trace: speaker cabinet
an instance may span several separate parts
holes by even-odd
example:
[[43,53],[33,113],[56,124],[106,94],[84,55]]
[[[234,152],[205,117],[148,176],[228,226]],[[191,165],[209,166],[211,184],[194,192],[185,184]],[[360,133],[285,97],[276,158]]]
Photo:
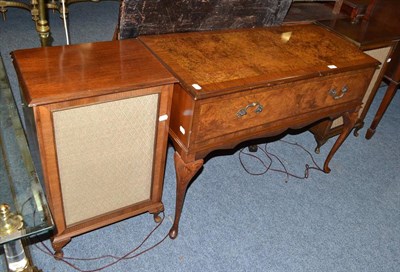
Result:
[[144,212],[153,213],[156,222],[159,218],[158,214],[163,211],[162,194],[170,111],[174,77],[136,40],[118,41],[24,50],[19,50],[12,53],[22,91],[22,97],[28,107],[24,107],[25,120],[30,147],[39,153],[47,197],[56,227],[52,243],[57,255],[62,256],[62,248],[70,241],[72,237]]

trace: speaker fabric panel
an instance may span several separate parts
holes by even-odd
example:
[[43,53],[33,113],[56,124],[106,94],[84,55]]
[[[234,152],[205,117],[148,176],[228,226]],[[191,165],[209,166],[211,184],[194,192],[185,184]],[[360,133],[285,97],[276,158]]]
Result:
[[152,174],[158,107],[159,94],[152,94],[143,96],[64,110],[56,111],[53,114],[56,147],[66,226],[149,199],[151,194]]

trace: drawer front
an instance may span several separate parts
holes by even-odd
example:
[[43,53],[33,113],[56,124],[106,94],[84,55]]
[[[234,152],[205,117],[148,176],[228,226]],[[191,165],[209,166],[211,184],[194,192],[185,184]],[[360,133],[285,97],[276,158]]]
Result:
[[298,116],[329,107],[334,111],[335,105],[337,105],[356,100],[361,100],[370,74],[370,70],[366,70],[358,73],[351,72],[335,75],[276,86],[259,88],[254,90],[230,95],[201,103],[199,110],[199,115],[198,128],[196,142],[200,142],[268,123],[275,122],[292,117]]

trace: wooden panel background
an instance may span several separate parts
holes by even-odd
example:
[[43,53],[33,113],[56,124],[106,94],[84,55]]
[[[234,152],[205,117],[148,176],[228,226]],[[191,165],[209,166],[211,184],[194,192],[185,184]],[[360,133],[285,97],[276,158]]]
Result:
[[117,30],[119,39],[125,39],[148,34],[158,34],[193,31],[200,31],[220,29],[229,29],[246,28],[276,25],[281,24],[286,15],[292,0],[191,0],[122,0],[119,21],[119,25]]

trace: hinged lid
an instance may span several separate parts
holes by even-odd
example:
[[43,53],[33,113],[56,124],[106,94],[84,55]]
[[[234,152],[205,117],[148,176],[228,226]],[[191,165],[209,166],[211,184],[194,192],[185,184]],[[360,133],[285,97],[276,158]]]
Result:
[[191,93],[194,99],[207,98],[262,86],[267,86],[357,69],[376,66],[378,62],[360,51],[355,45],[327,30],[315,25],[289,25],[285,26],[235,30],[181,33],[162,35],[145,36],[138,38],[148,46],[179,80],[182,85]]

